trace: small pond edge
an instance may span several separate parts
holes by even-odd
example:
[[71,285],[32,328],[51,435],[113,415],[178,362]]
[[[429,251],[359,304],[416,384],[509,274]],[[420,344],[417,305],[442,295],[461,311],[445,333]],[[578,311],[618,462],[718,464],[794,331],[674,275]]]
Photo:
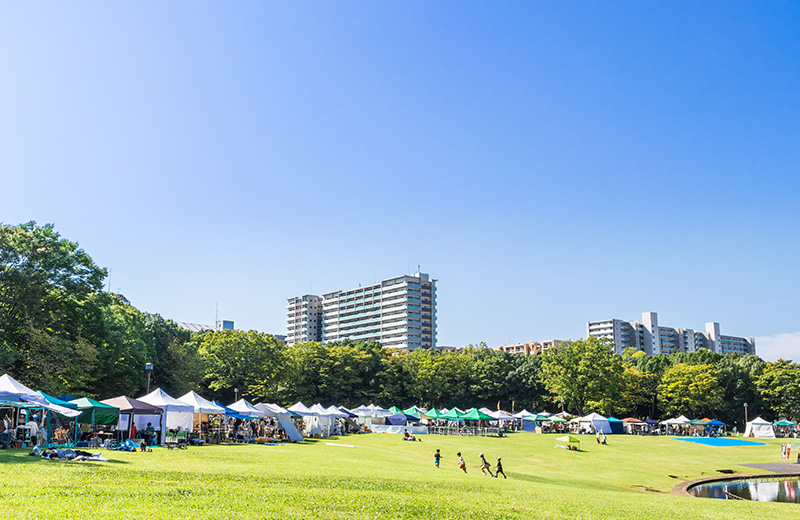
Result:
[[695,485],[726,481],[749,479],[781,478],[784,477],[800,477],[800,471],[791,471],[793,472],[779,473],[745,474],[725,475],[689,480],[684,481],[672,487],[671,491],[673,495],[699,498],[689,493],[689,489]]

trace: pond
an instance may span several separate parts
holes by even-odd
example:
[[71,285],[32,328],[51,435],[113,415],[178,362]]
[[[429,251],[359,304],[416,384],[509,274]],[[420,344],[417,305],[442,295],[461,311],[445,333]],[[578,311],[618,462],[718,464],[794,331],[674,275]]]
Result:
[[797,476],[792,477],[773,477],[757,478],[735,479],[695,485],[688,489],[688,493],[698,497],[708,498],[749,500],[769,502],[779,502],[800,503],[800,483]]

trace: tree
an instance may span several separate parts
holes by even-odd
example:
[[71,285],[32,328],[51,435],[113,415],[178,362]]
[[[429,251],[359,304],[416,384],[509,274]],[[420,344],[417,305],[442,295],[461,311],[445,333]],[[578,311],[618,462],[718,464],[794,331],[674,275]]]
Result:
[[514,367],[511,359],[512,354],[485,349],[479,349],[472,352],[470,371],[470,386],[469,391],[473,399],[472,406],[495,406],[498,401],[510,401],[511,386],[508,376]]
[[248,332],[225,330],[205,334],[200,344],[199,353],[206,365],[206,379],[210,389],[217,391],[236,388],[241,389],[242,395],[254,399],[276,400],[284,358],[282,344],[271,335],[252,331]]
[[550,392],[552,401],[558,403],[562,398],[570,408],[582,416],[587,405],[604,413],[614,410],[615,403],[619,402],[623,369],[621,357],[613,353],[613,345],[608,339],[591,337],[586,340],[579,340],[555,349],[546,349],[542,356],[542,377],[545,388]]
[[509,388],[509,397],[511,406],[507,409],[523,408],[530,407],[530,409],[537,408],[542,401],[545,390],[541,378],[541,372],[542,360],[541,356],[535,355],[530,355],[526,356],[512,356],[512,363],[513,369],[507,374],[507,384]]
[[100,290],[107,271],[98,267],[89,256],[77,243],[61,238],[52,224],[39,227],[34,221],[16,226],[0,225],[0,362],[2,371],[10,373],[24,383],[52,391],[62,390],[71,385],[84,388],[88,385],[87,374],[91,372],[97,361],[97,350],[84,333],[88,318],[96,312],[89,300],[91,294]]
[[688,365],[683,363],[678,363],[666,371],[658,388],[659,402],[667,413],[675,415],[687,413],[697,416],[705,412],[712,412],[720,406],[724,390],[720,383],[717,372],[711,364]]
[[767,362],[760,375],[756,377],[755,384],[766,409],[771,413],[765,414],[774,419],[781,418],[796,418],[800,412],[800,365],[780,358],[777,362]]

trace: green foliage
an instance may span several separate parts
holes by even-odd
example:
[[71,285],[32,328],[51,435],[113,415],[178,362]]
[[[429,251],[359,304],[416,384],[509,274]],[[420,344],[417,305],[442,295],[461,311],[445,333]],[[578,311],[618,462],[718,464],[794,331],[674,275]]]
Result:
[[780,358],[777,362],[765,363],[760,375],[755,378],[755,385],[767,409],[772,411],[767,415],[774,419],[781,418],[797,418],[800,413],[800,365]]
[[562,347],[545,350],[542,356],[542,378],[545,386],[551,395],[551,399],[555,404],[564,399],[567,406],[576,411],[579,415],[583,415],[584,409],[588,406],[603,413],[609,413],[618,408],[622,394],[622,376],[624,368],[620,357],[613,352],[613,345],[609,340],[592,337],[586,340],[575,341]]
[[725,390],[720,383],[717,371],[712,364],[689,365],[682,363],[678,363],[669,369],[664,375],[658,389],[658,400],[668,414],[679,414],[688,411],[695,416],[699,416],[705,413],[713,414],[720,405]]
[[200,344],[199,353],[205,364],[205,376],[210,388],[215,390],[239,388],[244,396],[249,398],[274,401],[277,396],[284,359],[283,345],[271,335],[252,331],[247,332],[224,330],[205,334]]

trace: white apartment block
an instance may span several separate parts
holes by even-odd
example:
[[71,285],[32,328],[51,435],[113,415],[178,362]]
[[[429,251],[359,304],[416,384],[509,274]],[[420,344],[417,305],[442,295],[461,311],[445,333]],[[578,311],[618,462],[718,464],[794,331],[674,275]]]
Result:
[[287,317],[287,343],[306,341],[298,334],[292,336],[293,331],[305,331],[304,324],[319,323],[319,337],[313,339],[324,343],[343,339],[362,340],[378,340],[384,347],[411,350],[422,347],[435,348],[437,339],[436,312],[436,281],[423,272],[388,279],[375,284],[344,291],[336,291],[325,294],[321,297],[308,295],[301,298],[315,298],[314,303],[319,305],[316,311],[318,319],[315,323],[311,314],[304,314],[304,307],[299,307],[301,312],[292,314],[293,307],[300,298],[289,299],[289,313]]
[[642,313],[642,321],[629,322],[617,319],[587,322],[587,337],[598,337],[611,339],[614,343],[616,352],[621,353],[625,348],[632,347],[649,355],[660,354],[669,354],[673,352],[694,352],[701,348],[723,354],[755,354],[755,339],[720,335],[720,323],[712,322],[706,323],[704,332],[691,329],[679,329],[659,326],[657,313],[653,312]]
[[321,313],[322,306],[320,297],[313,295],[306,295],[288,299],[287,310],[287,333],[285,341],[287,345],[312,341],[321,341],[321,324],[322,318]]

